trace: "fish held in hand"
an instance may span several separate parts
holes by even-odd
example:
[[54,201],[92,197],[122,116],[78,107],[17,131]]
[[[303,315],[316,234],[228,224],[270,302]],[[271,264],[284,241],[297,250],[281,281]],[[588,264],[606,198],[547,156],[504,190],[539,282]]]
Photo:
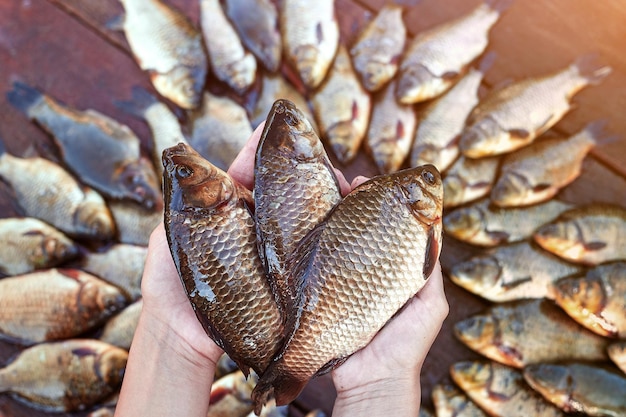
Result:
[[254,222],[250,211],[251,193],[227,174],[208,162],[187,145],[181,144],[164,151],[165,228],[171,253],[186,293],[205,331],[238,365],[245,374],[251,368],[261,375],[281,344],[283,335],[282,317],[266,278],[262,263],[258,255]]
[[[422,288],[433,269],[440,252],[441,242],[441,216],[443,200],[441,178],[435,167],[428,165],[374,178],[357,187],[340,202],[326,219],[310,232],[300,244],[298,261],[294,271],[295,282],[304,282],[302,304],[296,314],[297,324],[287,342],[262,376],[252,395],[257,413],[273,392],[278,405],[287,404],[296,397],[310,378],[324,373],[339,365],[354,352],[366,345],[395,313]],[[364,304],[363,299],[373,300]]]

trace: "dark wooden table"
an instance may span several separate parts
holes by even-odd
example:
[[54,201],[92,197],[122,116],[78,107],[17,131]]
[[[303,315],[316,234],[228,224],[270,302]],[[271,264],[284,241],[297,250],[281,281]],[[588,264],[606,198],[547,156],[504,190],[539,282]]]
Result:
[[[151,89],[147,76],[135,64],[123,34],[109,29],[107,23],[123,10],[116,0],[14,0],[0,2],[0,137],[9,152],[19,155],[30,154],[53,155],[50,138],[7,102],[5,95],[14,81],[22,81],[38,87],[64,102],[80,109],[93,108],[129,125],[142,139],[143,152],[151,150],[149,131],[144,123],[118,109],[112,102],[130,98],[131,87],[138,85]],[[609,202],[626,206],[626,60],[626,3],[614,1],[596,2],[588,0],[517,0],[491,32],[489,49],[497,52],[497,60],[486,76],[485,88],[491,88],[506,80],[543,74],[564,67],[584,53],[596,52],[600,61],[611,65],[614,71],[601,85],[586,89],[574,98],[576,106],[556,127],[557,132],[568,134],[575,132],[592,120],[607,119],[607,132],[620,136],[619,140],[597,147],[584,163],[583,175],[559,194],[562,199],[576,203]],[[448,378],[448,368],[453,362],[478,357],[454,339],[451,329],[455,322],[484,308],[488,303],[454,285],[446,278],[446,292],[451,309],[450,314],[424,365],[422,377],[422,401],[431,407],[430,393],[433,385]],[[411,35],[464,13],[477,4],[479,0],[404,0],[397,2],[406,6],[405,21]],[[382,0],[336,0],[343,43],[351,44],[359,30],[386,1]],[[330,414],[335,395],[330,377],[326,376],[312,381],[291,409],[294,416],[313,408],[320,408]],[[444,268],[475,253],[475,249],[446,237],[442,255]],[[44,415],[14,401],[8,396],[0,394],[0,416],[37,416]],[[376,171],[370,159],[362,152],[350,166],[341,166],[349,180],[357,175],[372,176]],[[0,183],[0,218],[17,214],[6,186]],[[198,24],[198,0],[169,0]],[[0,341],[0,364],[6,363],[20,348]]]

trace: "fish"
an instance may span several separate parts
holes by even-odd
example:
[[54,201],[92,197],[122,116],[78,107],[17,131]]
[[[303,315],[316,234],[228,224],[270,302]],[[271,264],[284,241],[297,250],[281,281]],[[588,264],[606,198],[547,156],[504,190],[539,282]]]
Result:
[[[439,255],[441,244],[441,219],[443,196],[441,177],[434,166],[427,165],[373,178],[355,188],[338,204],[324,221],[319,224],[301,241],[293,274],[295,284],[304,283],[301,305],[289,319],[298,321],[296,327],[287,326],[290,331],[283,346],[260,379],[252,394],[257,414],[272,392],[279,406],[293,401],[311,377],[322,374],[338,366],[353,353],[367,344],[392,316],[425,285]],[[363,304],[363,299],[373,300]]]
[[311,3],[305,0],[286,0],[281,2],[279,11],[280,29],[283,42],[283,56],[287,63],[295,70],[305,87],[309,90],[313,90],[321,84],[332,64],[339,42],[339,29],[335,14],[334,0],[322,0]]
[[528,386],[521,371],[497,363],[480,360],[475,361],[462,361],[453,364],[450,369],[450,374],[455,383],[474,401],[491,416],[512,417],[526,417],[530,416],[553,417],[564,417],[564,413],[547,401],[538,393]]
[[324,219],[342,198],[339,183],[322,143],[303,113],[289,100],[277,100],[269,114],[255,155],[254,178],[254,219],[259,256],[267,273],[269,282],[284,317],[296,309],[300,296],[298,283],[291,281],[292,263],[302,238]]
[[114,410],[116,409],[109,407],[101,407],[91,411],[88,415],[87,413],[87,417],[114,417]]
[[525,207],[500,208],[492,204],[488,197],[467,206],[455,209],[445,215],[443,221],[444,230],[448,235],[460,240],[477,246],[492,247],[503,244],[521,241],[532,237],[533,233],[541,226],[556,219],[561,214],[567,210],[572,209],[574,205],[555,199],[551,199],[547,202]]
[[346,47],[340,45],[329,73],[323,83],[309,96],[315,116],[323,138],[327,141],[339,161],[344,164],[351,162],[356,155],[366,135],[372,106],[370,95],[361,85],[354,71]]
[[394,95],[395,81],[392,81],[374,96],[370,121],[365,140],[365,147],[373,159],[376,165],[381,173],[391,173],[398,170],[409,154],[414,136],[417,123],[417,116],[412,106],[398,103]]
[[207,417],[245,417],[252,411],[253,405],[251,401],[250,396],[258,378],[254,374],[250,377],[246,377],[241,371],[237,371],[224,376],[213,383],[211,388],[209,404],[210,403]]
[[208,72],[208,61],[203,45],[202,34],[180,11],[160,0],[119,0],[125,11],[122,27],[131,50],[140,68],[148,73],[152,84],[159,94],[168,99],[183,109],[192,109],[199,106]]
[[501,207],[525,206],[546,201],[556,195],[560,189],[571,183],[580,175],[584,158],[597,142],[602,122],[591,124],[573,136],[565,138],[550,138],[542,140],[508,155],[504,156],[501,164],[500,173],[491,191],[490,197],[494,204]]
[[568,363],[548,363],[529,365],[523,370],[523,375],[528,384],[547,400],[566,412],[577,412],[592,416],[606,416],[617,417],[626,415],[626,377],[618,371],[603,365],[580,362],[570,362]]
[[60,269],[54,268],[11,277],[0,280],[0,335],[23,344],[43,342],[74,337],[94,328],[122,309],[127,305],[127,299],[119,289],[88,273],[75,269]]
[[216,364],[216,370],[214,380],[220,379],[220,378],[237,370],[237,365],[227,354],[223,353],[218,360]]
[[465,14],[419,33],[407,44],[398,70],[396,94],[398,101],[404,104],[410,104],[424,101],[437,97],[451,88],[467,70],[472,61],[482,54],[488,45],[488,38],[490,30],[498,20],[501,14],[510,4],[511,0],[487,0]]
[[539,228],[533,235],[534,239],[542,248],[555,254],[568,261],[590,266],[598,265],[602,263],[619,260],[626,260],[626,208],[618,206],[605,204],[591,204],[574,208],[565,212],[555,220]]
[[467,126],[460,139],[460,149],[464,155],[475,158],[512,152],[531,143],[539,136],[557,123],[572,107],[570,100],[587,85],[600,83],[611,71],[610,67],[597,64],[595,54],[582,56],[568,67],[552,73],[536,77],[531,77],[492,91],[477,105],[467,120]]
[[355,70],[358,75],[363,86],[367,91],[374,92],[386,85],[396,74],[406,41],[407,35],[406,27],[402,18],[403,7],[392,4],[387,4],[380,9],[377,14],[360,32],[357,39],[349,51]]
[[242,42],[248,50],[252,52],[267,71],[276,73],[280,67],[282,55],[282,40],[279,27],[278,12],[275,4],[269,0],[226,0],[224,4],[225,12],[237,31]]
[[471,159],[462,155],[449,167],[444,176],[444,207],[449,208],[456,207],[463,204],[475,201],[489,195],[494,183],[495,183],[501,158],[497,156],[478,159]]
[[437,417],[485,417],[488,415],[480,408],[460,390],[454,385],[441,383],[434,386],[432,390],[432,399],[434,404]]
[[253,130],[245,109],[229,97],[214,95],[207,91],[204,95],[201,107],[189,114],[191,134],[189,140],[189,144],[206,159],[222,170],[227,170],[252,134]]
[[152,232],[163,220],[163,210],[147,210],[142,206],[131,201],[109,201],[108,206],[115,222],[117,233],[117,238],[120,243],[144,246],[148,245],[150,236]]
[[99,241],[104,241],[113,237],[115,233],[115,225],[111,213],[101,195],[91,188],[78,183],[76,179],[60,165],[40,157],[23,158],[9,154],[5,151],[4,144],[0,143],[0,176],[11,188],[15,195],[16,201],[26,217],[33,217],[48,223],[72,238]]
[[[288,417],[289,413],[289,406],[286,405],[282,406],[277,406],[274,400],[271,398],[267,405],[266,405],[258,416],[252,411],[245,417]],[[307,413],[305,417],[326,417],[326,414],[325,414],[319,410],[314,410]]]
[[615,364],[619,368],[626,374],[626,340],[622,340],[610,344],[607,348],[607,352],[609,357]]
[[561,279],[555,283],[555,301],[568,315],[582,325],[598,334],[608,337],[626,338],[626,261],[599,265],[586,271],[586,273]]
[[238,365],[246,375],[251,367],[258,375],[263,373],[283,342],[283,320],[266,277],[257,249],[255,227],[250,210],[252,199],[251,192],[203,158],[188,145],[180,144],[163,152],[164,184],[166,206],[164,220],[169,247],[184,288],[200,322],[207,333]]
[[8,275],[18,275],[32,272],[37,269],[43,269],[56,266],[79,256],[80,251],[78,245],[66,235],[43,221],[30,217],[22,218],[8,218],[0,219],[0,269],[0,273]]
[[104,326],[101,334],[98,339],[111,345],[119,347],[126,350],[130,349],[134,334],[137,327],[143,304],[143,300],[139,299],[125,308],[120,312],[108,320]]
[[251,86],[256,78],[257,62],[253,54],[247,51],[244,47],[235,29],[226,16],[219,0],[200,0],[200,23],[204,41],[208,54],[209,64],[215,77],[226,84],[240,95],[244,94]]
[[552,284],[559,279],[583,271],[580,267],[564,261],[557,257],[538,248],[526,241],[522,241],[512,244],[499,246],[491,250],[474,255],[467,260],[456,264],[452,267],[449,276],[454,283],[481,297],[494,302],[501,302],[529,298],[544,298],[554,299]]
[[140,151],[140,140],[128,127],[97,111],[90,109],[81,111],[62,104],[53,98],[26,84],[15,82],[11,91],[7,95],[8,99],[13,105],[21,110],[52,136],[64,163],[82,182],[100,192],[103,196],[113,199],[128,199],[141,204],[150,209],[162,204],[158,179],[151,163]]
[[454,335],[465,345],[484,356],[505,365],[520,368],[530,364],[562,360],[575,360],[602,361],[607,359],[606,347],[610,339],[604,338],[586,329],[574,321],[549,299],[529,299],[493,305],[483,312],[457,322],[454,326]]
[[0,370],[0,392],[11,393],[21,400],[37,408],[51,412],[68,412],[81,411],[99,403],[119,389],[124,374],[128,353],[124,350],[96,340],[88,339],[74,339],[58,342],[44,343],[30,347],[22,351],[6,366]]

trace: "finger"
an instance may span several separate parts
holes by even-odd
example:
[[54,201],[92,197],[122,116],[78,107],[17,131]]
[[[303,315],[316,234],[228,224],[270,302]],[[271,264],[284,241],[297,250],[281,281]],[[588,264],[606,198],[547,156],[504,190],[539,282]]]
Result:
[[334,170],[338,181],[341,192],[341,193],[344,197],[346,195],[351,191],[352,187],[351,186],[346,179],[343,173],[338,169],[333,167]]
[[256,150],[266,122],[263,122],[255,129],[252,135],[249,139],[233,162],[227,172],[236,180],[247,188],[252,190],[254,183],[254,167]]
[[359,176],[355,177],[350,185],[351,189],[357,188],[356,187],[369,179],[368,177],[362,176]]

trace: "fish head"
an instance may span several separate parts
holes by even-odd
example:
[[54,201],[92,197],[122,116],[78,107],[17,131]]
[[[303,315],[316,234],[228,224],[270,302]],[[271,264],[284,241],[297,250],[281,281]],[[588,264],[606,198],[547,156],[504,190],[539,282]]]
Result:
[[485,221],[483,211],[475,207],[471,206],[457,209],[444,216],[443,223],[446,232],[462,240],[467,240],[477,235],[484,227]]
[[479,351],[484,348],[492,345],[497,338],[497,324],[492,316],[479,314],[457,322],[454,327],[454,333],[457,338],[472,349]]
[[64,260],[72,258],[77,256],[79,252],[78,247],[65,237],[48,236],[42,235],[40,243],[30,255],[34,265],[42,267]]
[[411,104],[427,100],[438,95],[446,89],[451,83],[443,78],[434,74],[426,67],[422,65],[412,65],[403,68],[399,79],[396,86],[396,97],[398,101],[403,104]]
[[443,182],[444,194],[444,206],[451,207],[459,204],[463,202],[465,198],[465,191],[468,186],[466,182],[461,176],[451,173],[445,177]]
[[534,240],[543,248],[551,252],[565,255],[572,259],[579,259],[585,254],[585,244],[579,228],[575,223],[566,221],[558,221],[541,226],[533,235]]
[[99,355],[95,366],[97,373],[100,377],[107,385],[115,388],[121,385],[124,375],[128,357],[128,353],[123,349],[111,346]]
[[453,364],[450,369],[451,378],[461,387],[463,391],[471,391],[480,390],[490,385],[490,382],[492,378],[492,371],[490,363],[479,361],[461,361]]
[[[101,196],[91,189],[87,194],[87,198],[77,207],[73,217],[77,230],[77,235],[86,236],[100,240],[106,240],[114,236],[115,230],[115,224],[111,213],[107,207],[103,205]],[[92,195],[97,198],[91,198]]]
[[412,168],[397,172],[390,177],[399,192],[398,195],[401,202],[409,207],[412,214],[421,222],[429,226],[441,223],[443,204],[443,188],[441,175],[435,166],[431,165],[425,165],[420,167]]
[[201,211],[214,210],[227,203],[236,197],[237,186],[228,174],[216,167],[204,158],[190,146],[184,143],[180,143],[164,150],[162,157],[164,168],[164,174],[163,183],[167,209],[177,212],[186,211]]
[[556,282],[554,286],[555,292],[555,301],[566,311],[578,312],[584,311],[588,314],[598,314],[603,310],[607,303],[607,296],[601,281],[598,277],[588,276],[580,277],[570,277],[564,278]]
[[499,178],[491,191],[491,199],[494,204],[503,207],[507,207],[525,205],[524,203],[527,199],[526,197],[532,190],[526,177],[518,173],[512,172],[504,172]]
[[334,153],[342,163],[346,163],[350,161],[355,157],[358,147],[359,142],[354,140],[358,135],[357,129],[352,121],[353,120],[344,120],[333,125],[327,130],[326,135]]
[[154,169],[150,161],[143,157],[138,160],[125,164],[119,171],[116,179],[126,191],[128,196],[133,200],[137,202],[147,209],[152,210],[161,205],[161,199],[160,184]]
[[362,72],[362,83],[366,90],[373,92],[380,88],[395,75],[397,69],[396,65],[383,62],[367,61]]
[[498,147],[500,143],[507,143],[510,136],[508,132],[500,127],[496,120],[490,117],[483,117],[468,126],[462,133],[459,142],[459,146],[462,153],[466,156],[472,158],[479,158],[500,153]]
[[450,278],[458,285],[476,294],[480,294],[483,292],[490,291],[500,283],[502,273],[502,269],[496,258],[489,256],[477,256],[465,262],[455,265],[450,272]]
[[524,367],[523,375],[525,379],[532,388],[539,392],[547,399],[551,402],[558,405],[564,405],[569,403],[570,395],[575,391],[575,382],[571,375],[569,370],[566,366],[555,364],[542,363],[544,364],[531,364]]
[[155,73],[151,73],[151,80],[155,88],[162,96],[166,97],[182,108],[190,110],[198,107],[201,101],[203,91],[206,77],[206,70],[205,66],[191,66],[177,65],[168,72],[163,74]]
[[314,88],[318,86],[326,74],[326,71],[329,65],[321,65],[322,60],[319,49],[313,45],[305,44],[297,47],[293,52],[293,56],[294,66],[297,70],[304,85],[308,88]]

